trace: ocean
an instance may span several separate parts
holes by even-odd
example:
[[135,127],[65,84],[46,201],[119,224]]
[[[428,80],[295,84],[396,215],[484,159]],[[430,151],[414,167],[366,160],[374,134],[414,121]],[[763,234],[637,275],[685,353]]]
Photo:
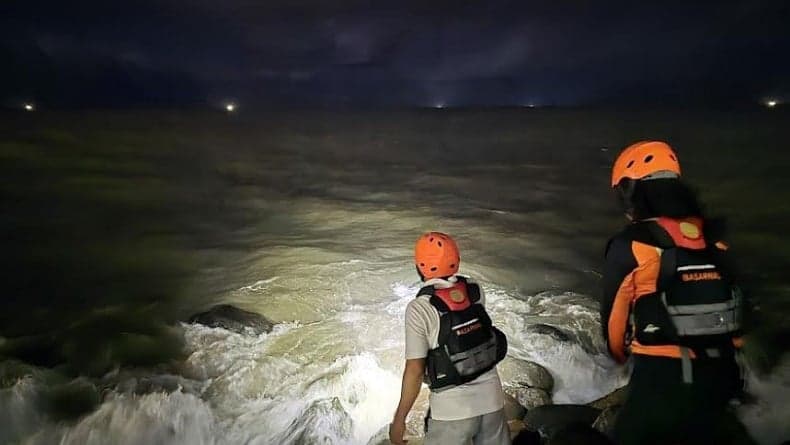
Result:
[[[0,443],[49,444],[365,444],[390,421],[399,398],[403,356],[404,308],[420,287],[411,258],[414,240],[424,231],[437,230],[452,234],[462,251],[461,271],[482,284],[494,322],[510,337],[509,356],[542,364],[555,377],[554,403],[588,403],[627,383],[628,371],[606,356],[598,313],[599,282],[605,242],[626,223],[608,186],[610,164],[621,148],[640,139],[665,139],[677,149],[687,181],[699,191],[709,214],[727,217],[745,286],[761,305],[750,356],[750,388],[759,401],[739,408],[740,417],[760,443],[776,444],[789,438],[790,360],[785,353],[790,311],[786,230],[790,221],[790,120],[783,110],[719,111],[548,109],[420,110],[379,111],[293,111],[226,114],[190,111],[56,111],[0,115],[4,247],[3,282],[7,283],[0,309]],[[277,324],[271,333],[248,335],[181,322],[215,303],[229,303],[263,315]],[[565,335],[557,337],[528,329],[537,323],[553,326]],[[518,377],[502,373],[505,383]]]

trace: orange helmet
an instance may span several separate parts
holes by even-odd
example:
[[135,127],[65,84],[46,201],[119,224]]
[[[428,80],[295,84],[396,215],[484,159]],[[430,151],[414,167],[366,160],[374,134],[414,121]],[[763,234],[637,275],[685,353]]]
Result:
[[626,148],[619,156],[615,162],[612,171],[611,186],[615,187],[625,178],[639,180],[657,172],[666,171],[674,173],[679,176],[681,173],[680,166],[676,155],[670,146],[664,142],[656,141],[640,141]]
[[460,256],[458,248],[454,240],[449,236],[440,232],[428,232],[421,236],[416,242],[414,259],[417,267],[424,279],[428,279],[440,277],[445,277],[453,275],[458,271],[460,260]]

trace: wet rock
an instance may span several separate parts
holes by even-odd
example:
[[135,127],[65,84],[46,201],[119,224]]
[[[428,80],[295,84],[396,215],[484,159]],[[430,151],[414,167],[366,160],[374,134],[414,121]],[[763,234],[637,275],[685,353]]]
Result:
[[613,445],[610,439],[605,435],[588,425],[578,423],[574,423],[554,433],[547,442],[547,445]]
[[553,389],[554,381],[552,376],[548,370],[542,366],[536,363],[511,357],[508,357],[498,365],[498,369],[503,380],[510,382],[514,386],[540,389],[550,393]]
[[512,397],[523,407],[527,410],[530,410],[536,407],[544,405],[548,405],[552,403],[552,399],[550,394],[543,390],[535,388],[530,388],[515,386],[509,386],[504,389],[505,393]]
[[512,438],[512,445],[542,445],[542,440],[541,435],[535,431],[531,431],[527,429],[522,429],[516,436]]
[[64,374],[60,373],[53,369],[35,366],[21,361],[10,359],[0,361],[0,390],[11,387],[17,384],[20,379],[29,378],[43,382],[50,385],[66,383],[70,380]]
[[168,393],[179,391],[185,393],[197,395],[201,394],[202,386],[200,382],[182,377],[177,375],[169,375],[164,375],[138,376],[136,377],[130,376],[119,382],[115,390],[119,392],[126,392],[140,395],[157,392]]
[[504,407],[505,417],[507,421],[516,420],[522,420],[526,412],[526,408],[519,403],[514,397],[506,393],[505,392],[504,398],[505,402]]
[[588,426],[592,425],[600,414],[601,410],[591,407],[583,405],[575,405],[568,404],[564,405],[545,405],[537,407],[533,409],[529,409],[524,419],[525,424],[529,430],[538,431],[545,436],[550,437],[559,431],[565,429],[574,424],[580,424]]
[[588,406],[603,410],[604,409],[615,406],[619,406],[624,403],[627,396],[627,388],[628,387],[624,386],[603,397],[588,404]]
[[283,435],[282,443],[312,444],[325,443],[333,443],[338,437],[346,438],[351,436],[353,421],[350,415],[344,408],[340,400],[336,397],[321,399],[312,402],[296,421],[291,423]]
[[96,387],[86,379],[80,378],[67,383],[46,388],[41,393],[44,405],[47,409],[48,413],[53,419],[67,421],[74,420],[94,410],[100,403],[100,396]]
[[430,390],[426,387],[422,387],[407,419],[407,433],[416,436],[422,436],[424,432],[425,420],[429,407]]
[[538,323],[529,326],[524,330],[527,332],[545,335],[549,336],[556,340],[560,342],[568,342],[572,341],[570,335],[558,328],[547,324]]
[[522,419],[515,419],[513,420],[508,420],[507,423],[510,434],[511,440],[515,438],[518,434],[527,429]]
[[598,417],[593,424],[593,428],[605,434],[609,434],[611,432],[618,413],[620,409],[620,405],[616,406],[611,406],[606,408],[600,413]]
[[161,393],[170,394],[176,392],[193,395],[200,397],[208,383],[185,377],[175,368],[162,366],[154,369],[136,368],[127,369],[118,368],[106,374],[102,378],[95,381],[103,401],[118,394],[127,394],[142,395],[154,393]]
[[231,305],[223,304],[212,307],[207,311],[191,316],[188,322],[204,325],[210,327],[220,327],[241,334],[252,334],[257,335],[270,332],[273,328],[274,324],[263,316],[257,313],[243,310]]

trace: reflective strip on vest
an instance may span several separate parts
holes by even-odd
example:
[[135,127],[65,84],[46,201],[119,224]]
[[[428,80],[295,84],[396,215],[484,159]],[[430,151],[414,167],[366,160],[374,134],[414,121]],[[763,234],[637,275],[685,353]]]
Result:
[[688,305],[668,305],[666,301],[666,294],[662,293],[662,299],[679,336],[695,336],[718,335],[737,331],[740,327],[740,309],[739,305],[740,295],[733,291],[731,299],[725,302],[719,303]]
[[[666,305],[668,312],[672,315],[687,315],[704,314],[718,312],[725,312],[730,311],[738,306],[737,302],[734,298],[726,302],[707,304],[685,305]],[[664,294],[662,297],[665,303],[666,302],[666,298]]]
[[711,264],[706,264],[702,265],[693,265],[683,266],[677,267],[677,271],[702,270],[707,270],[716,269],[716,266]]
[[686,347],[680,347],[681,359],[682,379],[685,384],[693,384],[693,368],[690,355],[691,350]]
[[672,320],[677,330],[678,335],[683,336],[717,335],[735,331],[739,329],[740,325],[735,311],[731,310],[726,312],[720,312],[689,315],[673,315]]
[[479,320],[478,318],[474,318],[474,319],[468,321],[464,323],[457,325],[451,327],[451,330],[457,330],[464,327],[471,325],[478,322]]

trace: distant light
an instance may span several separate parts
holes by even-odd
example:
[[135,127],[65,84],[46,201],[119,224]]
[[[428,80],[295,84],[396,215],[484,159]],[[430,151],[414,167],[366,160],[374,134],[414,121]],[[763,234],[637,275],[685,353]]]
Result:
[[526,107],[530,108],[534,108],[537,106],[533,103],[530,103],[526,105],[528,106]]
[[236,108],[236,105],[232,103],[229,103],[225,105],[225,108],[227,112],[234,112]]
[[771,99],[766,101],[765,104],[768,108],[773,108],[777,106],[779,101]]
[[29,103],[25,103],[23,107],[26,111],[34,111],[35,109],[35,108],[34,104]]
[[435,103],[433,107],[437,109],[441,109],[445,108],[445,104],[443,103]]

